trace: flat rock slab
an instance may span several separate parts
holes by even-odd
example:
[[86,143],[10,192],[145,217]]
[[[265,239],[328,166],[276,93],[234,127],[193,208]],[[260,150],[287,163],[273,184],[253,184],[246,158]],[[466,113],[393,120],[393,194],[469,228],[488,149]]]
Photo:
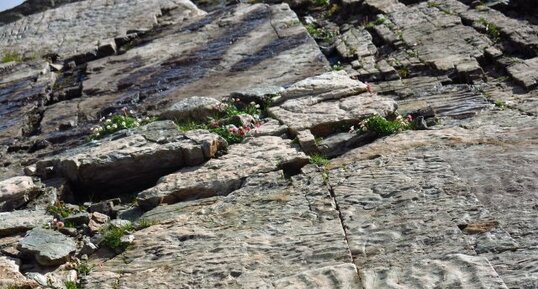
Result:
[[519,83],[524,87],[529,90],[534,89],[538,87],[538,57],[530,59],[521,61],[520,63],[516,63],[508,67],[507,69],[510,75]]
[[443,288],[482,289],[493,288],[506,289],[508,288],[492,267],[486,258],[461,254],[453,254],[441,259],[427,259],[414,262],[411,266],[401,267],[382,267],[360,271],[360,275],[364,285],[364,289],[388,288],[392,286],[391,284],[397,284],[405,288],[422,288],[434,285]]
[[65,57],[75,54],[90,52],[96,52],[100,42],[126,34],[131,30],[148,30],[157,24],[157,16],[162,14],[162,10],[174,8],[183,11],[185,17],[191,17],[206,14],[189,1],[177,0],[145,0],[139,1],[125,0],[115,1],[113,4],[106,0],[98,0],[94,1],[82,1],[68,4],[25,17],[19,20],[0,27],[0,51],[17,50],[15,51],[34,53],[39,57],[44,54],[53,52]]
[[290,167],[299,168],[308,163],[309,157],[291,144],[291,140],[272,136],[261,136],[248,139],[242,143],[230,146],[227,154],[221,157],[210,160],[201,166],[183,169],[175,173],[162,177],[157,185],[140,193],[137,198],[139,205],[148,208],[152,208],[162,203],[174,203],[182,200],[208,197],[218,195],[225,195],[240,187],[248,176],[258,173],[281,170]]
[[21,253],[34,256],[36,260],[40,265],[47,266],[51,266],[60,265],[67,261],[70,254],[74,253],[76,249],[76,245],[75,241],[59,232],[51,230],[47,230],[39,228],[35,228],[27,233],[23,240],[19,242],[18,248]]
[[[304,285],[302,279],[295,277],[285,280],[281,279],[301,274],[312,279],[319,278],[319,284],[353,284],[352,269],[349,265],[350,257],[335,206],[319,171],[287,181],[279,172],[254,174],[246,180],[242,188],[228,195],[159,207],[155,210],[165,209],[171,212],[159,215],[163,223],[135,232],[135,241],[123,254],[105,262],[91,272],[87,279],[86,288],[112,289],[115,283],[121,288],[146,288],[148,284],[158,284],[164,288],[190,287],[195,288],[280,288],[286,284]],[[347,288],[337,287],[319,287],[320,288]]]
[[[271,6],[263,4],[233,6],[176,26],[165,27],[157,33],[142,38],[144,45],[131,48],[124,54],[105,58],[89,63],[87,78],[84,82],[84,92],[93,97],[80,103],[83,112],[92,116],[105,105],[113,106],[122,103],[142,103],[146,106],[156,106],[166,108],[183,99],[194,95],[211,97],[226,96],[234,92],[262,86],[283,86],[316,74],[329,70],[328,63],[315,42],[309,35],[292,10],[285,4]],[[95,107],[99,102],[101,107]]]
[[18,177],[14,177],[0,182],[0,211],[4,210],[8,210],[17,208],[23,205],[29,201],[41,192],[41,187],[37,185],[33,182],[32,178],[27,176],[20,176]]
[[0,213],[0,236],[7,236],[16,234],[30,230],[36,227],[40,227],[46,224],[54,218],[50,215],[47,215],[45,210],[17,210],[19,211],[6,212]]
[[[411,289],[431,283],[457,288],[523,288],[538,281],[536,274],[528,274],[536,268],[535,238],[537,230],[534,192],[537,186],[535,165],[537,157],[535,116],[514,115],[511,111],[486,111],[465,122],[465,128],[449,127],[428,131],[410,131],[380,139],[369,145],[353,150],[331,162],[328,179],[341,212],[350,248],[364,284],[365,288],[382,288],[397,280]],[[417,273],[424,278],[415,278]]]
[[355,289],[363,287],[359,277],[355,264],[349,263],[348,264],[344,264],[305,271],[297,275],[281,279],[274,282],[275,289],[290,289],[327,288]]
[[385,116],[392,113],[396,110],[396,103],[391,99],[366,92],[367,86],[361,82],[349,78],[344,71],[331,72],[303,80],[292,85],[281,94],[281,103],[269,109],[269,113],[275,118],[287,125],[293,133],[308,129],[316,136],[325,136],[334,131],[336,127],[343,123],[357,122],[375,114]]
[[152,123],[110,138],[106,138],[96,143],[91,143],[45,161],[41,161],[36,164],[38,172],[43,176],[48,167],[52,167],[56,173],[66,178],[75,185],[84,189],[99,188],[106,190],[126,190],[155,181],[157,177],[186,166],[198,165],[215,156],[217,152],[225,147],[225,141],[217,135],[203,130],[192,131],[185,133],[180,132],[172,121],[161,121]]

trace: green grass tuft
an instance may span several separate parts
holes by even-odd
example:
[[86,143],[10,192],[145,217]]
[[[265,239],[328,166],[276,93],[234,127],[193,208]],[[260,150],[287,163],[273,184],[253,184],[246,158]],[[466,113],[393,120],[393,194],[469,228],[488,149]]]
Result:
[[5,63],[14,61],[17,62],[21,62],[22,60],[22,56],[19,52],[13,51],[4,51],[0,60],[0,62]]
[[122,227],[108,226],[102,230],[103,239],[102,243],[106,246],[114,250],[125,250],[127,246],[121,242],[121,238],[129,233],[134,231],[134,227],[131,225],[127,225]]
[[324,156],[320,154],[314,154],[310,156],[310,163],[314,164],[320,167],[325,167],[329,162],[329,160]]

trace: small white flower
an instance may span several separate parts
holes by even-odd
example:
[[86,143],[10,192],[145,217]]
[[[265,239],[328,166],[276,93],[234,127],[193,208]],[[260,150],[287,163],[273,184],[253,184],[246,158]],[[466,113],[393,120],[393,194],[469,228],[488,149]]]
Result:
[[121,125],[124,127],[126,127],[126,122],[122,122]]
[[105,123],[106,121],[106,123],[110,123],[113,121],[110,119],[106,119]]
[[103,117],[98,121],[103,122],[105,119],[105,117]]
[[132,110],[129,110],[130,115],[131,114],[132,114],[136,113]]
[[117,124],[113,124],[112,126],[115,130],[116,128],[117,130],[118,126]]
[[259,104],[255,104],[256,109],[257,108],[260,108],[260,105]]

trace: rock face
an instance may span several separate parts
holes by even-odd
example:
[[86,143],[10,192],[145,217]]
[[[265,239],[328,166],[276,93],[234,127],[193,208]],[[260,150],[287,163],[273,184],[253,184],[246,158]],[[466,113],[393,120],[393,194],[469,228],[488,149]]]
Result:
[[141,192],[138,197],[138,202],[142,207],[151,208],[163,203],[174,203],[181,200],[208,197],[216,195],[225,195],[241,187],[248,176],[259,173],[279,170],[284,168],[297,169],[308,163],[308,157],[291,145],[291,141],[271,136],[263,136],[249,139],[243,143],[231,146],[227,154],[217,159],[210,160],[201,166],[183,169],[176,173],[161,178],[156,186]]
[[303,80],[292,85],[281,94],[282,104],[269,109],[270,114],[288,126],[293,134],[308,129],[316,136],[327,136],[333,131],[335,126],[348,122],[357,122],[375,114],[386,116],[396,111],[396,104],[393,100],[366,93],[367,85],[350,78],[343,72],[331,72]]
[[55,231],[36,228],[27,233],[23,240],[20,241],[18,248],[22,253],[32,255],[39,264],[45,266],[50,266],[59,265],[65,263],[70,255],[76,250],[76,243],[70,238],[60,233]]
[[[277,172],[255,174],[248,178],[242,188],[228,195],[192,202],[186,205],[181,203],[162,207],[171,213],[162,214],[157,218],[165,224],[150,227],[136,233],[132,249],[125,252],[124,259],[116,258],[104,263],[102,268],[96,268],[89,274],[87,288],[113,288],[114,284],[119,284],[120,288],[143,288],[147,283],[176,284],[206,288],[226,287],[231,288],[282,288],[286,286],[304,286],[304,279],[280,280],[285,277],[300,274],[330,278],[317,284],[354,284],[355,279],[349,275],[350,258],[336,209],[329,192],[324,185],[322,175],[313,171],[311,176],[302,176],[298,179],[287,180]],[[309,270],[333,266],[314,273]],[[208,257],[207,250],[212,251]],[[210,270],[212,278],[208,278]]]
[[[48,53],[57,53],[63,56],[90,54],[97,56],[100,48],[104,52],[106,39],[111,39],[113,47],[115,47],[114,37],[124,35],[129,31],[151,29],[156,22],[156,16],[160,15],[166,9],[180,9],[183,17],[193,17],[205,14],[189,1],[174,0],[160,1],[153,0],[133,1],[125,0],[111,4],[105,0],[97,1],[81,1],[64,5],[60,8],[52,9],[25,17],[15,22],[0,26],[1,51],[14,50],[24,52],[36,52],[39,57]],[[79,36],[81,31],[85,31],[83,39]],[[40,51],[35,51],[38,46]],[[90,26],[93,29],[85,29]]]
[[92,145],[69,152],[59,158],[55,158],[37,163],[38,173],[44,176],[48,167],[52,167],[58,175],[65,177],[77,186],[89,189],[101,188],[108,191],[113,190],[128,190],[134,187],[153,182],[155,177],[182,167],[198,165],[210,158],[214,157],[219,150],[225,148],[225,142],[217,135],[211,134],[206,131],[194,131],[186,133],[181,133],[173,122],[169,121],[155,122],[139,128],[122,137],[105,139],[100,144]]
[[[0,285],[67,287],[66,280],[88,289],[145,288],[359,288],[370,289],[393,288],[538,288],[538,88],[537,84],[538,22],[529,1],[477,1],[355,0],[333,1],[288,1],[292,7],[272,0],[254,4],[197,0],[199,4],[216,9],[206,12],[185,0],[50,1],[52,8],[21,12],[21,19],[5,18],[0,33],[0,111],[0,208],[9,211],[0,213]],[[97,139],[90,128],[119,120],[133,125]]]

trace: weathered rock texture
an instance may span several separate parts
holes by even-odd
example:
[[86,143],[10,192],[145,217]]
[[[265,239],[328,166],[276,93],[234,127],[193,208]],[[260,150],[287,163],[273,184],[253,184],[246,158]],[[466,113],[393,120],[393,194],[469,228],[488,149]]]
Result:
[[[189,1],[171,0],[76,1],[42,11],[20,12],[27,16],[0,26],[0,50],[17,48],[23,57],[0,65],[0,204],[8,211],[0,214],[0,283],[35,286],[30,278],[46,287],[46,276],[57,276],[55,285],[74,278],[68,262],[41,276],[40,266],[58,265],[87,253],[93,270],[76,279],[83,288],[371,288],[538,288],[538,87],[537,82],[538,22],[529,1],[484,1],[346,0],[322,7],[311,1],[289,1],[304,17],[299,17],[286,5],[214,3],[216,9],[206,14]],[[222,96],[244,106],[253,102],[261,108],[248,117],[251,130],[245,138],[233,139],[234,130],[210,119],[222,109]],[[146,126],[120,131],[100,140],[86,141],[90,128],[107,115],[129,114],[135,117],[157,116],[163,118]],[[373,115],[404,121],[412,119],[415,129],[389,133],[363,132],[365,120]],[[118,241],[131,244],[122,251],[102,240],[105,228],[129,224]],[[191,127],[209,127],[214,133],[203,130],[180,132],[172,121],[195,120]],[[36,198],[35,188],[42,183],[46,193]],[[82,204],[100,195],[104,202]],[[65,212],[74,214],[87,207],[87,212],[64,218]],[[35,59],[42,51],[52,52],[43,59]],[[49,221],[53,229],[41,229]],[[78,37],[83,26],[86,37]],[[60,228],[68,223],[77,228]]]
[[266,136],[248,139],[244,143],[231,146],[227,154],[217,159],[213,159],[198,167],[187,168],[161,178],[156,186],[141,192],[138,197],[138,202],[141,206],[151,208],[163,203],[173,203],[181,200],[208,197],[216,195],[225,195],[241,187],[247,177],[254,174],[285,169],[299,169],[308,162],[308,157],[290,144],[292,140],[285,140],[279,137]]
[[152,123],[136,129],[124,135],[106,139],[95,145],[91,144],[68,152],[63,156],[43,161],[37,163],[37,173],[45,177],[50,166],[56,175],[66,178],[82,190],[93,189],[124,191],[150,183],[159,176],[183,167],[198,165],[215,156],[218,151],[225,148],[225,141],[217,135],[201,130],[181,133],[173,122],[169,121]]
[[36,260],[40,265],[47,266],[51,266],[63,264],[64,262],[68,260],[69,255],[75,252],[76,248],[76,244],[73,240],[58,232],[51,230],[36,228],[27,233],[23,240],[20,241],[18,248],[23,254],[29,254],[34,255]]

